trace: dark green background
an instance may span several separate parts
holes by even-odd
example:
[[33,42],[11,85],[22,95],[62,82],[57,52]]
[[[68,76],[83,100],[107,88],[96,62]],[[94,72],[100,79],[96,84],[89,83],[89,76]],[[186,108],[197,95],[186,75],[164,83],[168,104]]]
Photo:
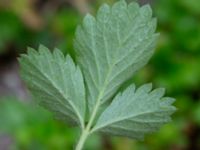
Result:
[[[79,132],[77,128],[73,128],[61,122],[54,120],[52,115],[32,102],[26,89],[19,77],[19,70],[16,58],[22,53],[26,53],[26,46],[37,48],[39,44],[43,44],[50,48],[59,47],[65,54],[69,53],[74,57],[73,44],[73,39],[76,26],[80,23],[85,13],[89,11],[94,15],[99,5],[105,2],[112,4],[115,0],[11,0],[0,0],[0,150],[72,150],[78,138]],[[165,87],[168,95],[177,99],[174,105],[179,109],[173,116],[173,121],[161,128],[158,132],[151,135],[147,135],[144,141],[137,141],[124,138],[106,136],[97,134],[90,138],[86,144],[86,150],[200,150],[200,0],[137,0],[141,4],[150,3],[153,9],[154,15],[158,20],[158,32],[160,32],[160,36],[155,53],[148,65],[137,73],[133,80],[138,86],[147,82],[152,82],[155,87]]]

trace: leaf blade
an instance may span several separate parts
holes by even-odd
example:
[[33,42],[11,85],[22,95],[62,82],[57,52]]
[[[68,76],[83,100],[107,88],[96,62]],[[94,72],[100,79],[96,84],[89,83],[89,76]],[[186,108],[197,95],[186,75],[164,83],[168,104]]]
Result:
[[[76,37],[74,41],[74,47],[78,56],[77,58],[79,66],[82,68],[86,83],[90,113],[92,112],[98,103],[105,103],[114,95],[121,85],[123,83],[134,75],[135,72],[146,64],[150,58],[152,56],[156,41],[158,35],[154,33],[156,26],[156,21],[152,18],[152,14],[150,6],[141,7],[141,9],[135,2],[128,4],[123,0],[116,3],[111,7],[105,4],[98,10],[96,19],[92,16],[88,14],[84,19],[82,25],[78,27],[76,33]],[[102,102],[98,102],[99,99]]]
[[170,115],[176,110],[174,106],[170,106],[174,101],[174,99],[166,97],[163,97],[165,91],[161,88],[151,91],[151,84],[147,84],[142,86],[136,90],[134,85],[130,86],[121,93],[117,95],[109,106],[105,110],[98,119],[96,124],[92,131],[92,132],[99,131],[111,134],[113,135],[124,136],[137,139],[142,139],[146,133],[151,133],[156,131],[165,123],[171,121]]
[[86,109],[85,96],[85,89],[82,74],[79,67],[75,65],[73,61],[70,56],[65,57],[57,48],[52,54],[45,46],[40,46],[38,52],[31,48],[29,48],[27,55],[22,55],[19,59],[21,71],[21,75],[28,87],[35,100],[37,100],[39,104],[54,112],[57,118],[61,118],[65,120],[69,120],[77,124],[81,125],[82,129],[84,126],[84,117]]

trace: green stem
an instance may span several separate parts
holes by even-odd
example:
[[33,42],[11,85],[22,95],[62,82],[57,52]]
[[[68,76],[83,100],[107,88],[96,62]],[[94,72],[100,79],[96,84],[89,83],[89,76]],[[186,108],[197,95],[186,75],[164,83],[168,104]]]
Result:
[[75,150],[82,150],[83,147],[86,140],[90,134],[90,132],[92,125],[93,122],[97,113],[98,108],[100,103],[98,102],[95,107],[91,117],[88,124],[87,124],[86,128],[84,128],[81,135]]
[[108,74],[104,83],[104,85],[101,92],[99,94],[94,108],[92,112],[91,116],[87,125],[85,129],[84,127],[83,130],[77,145],[75,150],[82,150],[83,147],[85,142],[88,137],[92,132],[91,133],[92,129],[91,128],[97,114],[99,106],[101,105],[101,99],[103,96],[103,94],[105,90],[105,88],[107,84],[107,79],[111,71],[111,69]]
[[82,150],[83,147],[86,140],[89,135],[89,131],[87,130],[83,130],[77,145],[75,150]]

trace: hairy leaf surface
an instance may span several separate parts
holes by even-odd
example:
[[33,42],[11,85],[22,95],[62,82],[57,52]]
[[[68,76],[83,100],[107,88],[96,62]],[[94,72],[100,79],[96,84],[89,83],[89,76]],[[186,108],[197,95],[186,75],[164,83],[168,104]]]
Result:
[[156,27],[156,20],[152,16],[152,11],[149,5],[146,5],[140,8],[136,2],[128,4],[123,0],[116,3],[111,7],[105,4],[98,10],[96,18],[89,14],[84,18],[82,25],[77,28],[76,36],[74,44],[75,50],[76,50],[78,63],[82,69],[86,82],[88,96],[89,108],[91,112],[99,106],[108,100],[114,95],[121,85],[125,81],[133,76],[135,72],[146,64],[151,56],[152,56],[157,36],[154,32]]
[[83,79],[82,74],[79,68],[74,63],[70,56],[65,57],[57,48],[52,54],[45,46],[39,46],[39,52],[29,48],[27,55],[22,55],[19,60],[20,60],[21,72],[22,77],[27,84],[35,100],[39,101],[39,104],[54,112],[59,119],[68,120],[75,123],[80,124],[83,128],[84,124],[84,118],[86,105],[85,100],[85,91]]
[[121,0],[112,6],[105,4],[98,10],[96,18],[89,14],[84,18],[83,22],[77,29],[74,44],[77,66],[69,55],[65,57],[57,48],[53,53],[43,46],[39,46],[39,51],[29,48],[27,55],[23,55],[19,58],[21,69],[21,73],[22,77],[27,84],[34,98],[41,105],[54,112],[55,116],[65,121],[69,121],[80,125],[82,129],[81,135],[75,150],[81,150],[87,138],[94,132],[99,131],[113,135],[124,136],[137,139],[142,139],[146,133],[151,133],[159,129],[165,123],[171,120],[171,115],[176,109],[172,104],[175,99],[168,97],[164,97],[165,92],[163,88],[152,90],[152,84],[146,84],[136,89],[134,84],[127,87],[124,91],[120,91],[120,87],[138,71],[142,67],[148,62],[153,53],[158,35],[155,31],[156,29],[156,19],[152,17],[152,11],[149,5],[141,6],[134,2],[127,4],[125,0]]
[[96,125],[92,131],[98,131],[96,130],[114,135],[125,136],[137,139],[143,139],[144,134],[153,132],[157,130],[162,125],[170,120],[170,115],[176,110],[174,106],[171,106],[175,99],[167,97],[163,97],[164,93],[164,88],[159,88],[152,91],[152,84],[147,84],[142,86],[136,90],[134,85],[129,86],[124,92],[120,93],[116,96],[111,104],[102,114],[98,120]]

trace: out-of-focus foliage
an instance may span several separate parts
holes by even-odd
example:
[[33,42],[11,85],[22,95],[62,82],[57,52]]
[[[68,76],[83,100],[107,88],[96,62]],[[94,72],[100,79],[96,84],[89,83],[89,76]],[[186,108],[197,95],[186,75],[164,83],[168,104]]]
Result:
[[18,17],[14,14],[10,12],[6,11],[4,11],[0,10],[0,30],[1,28],[0,37],[0,52],[1,52],[7,48],[5,47],[12,43],[14,40],[19,40],[19,36],[21,33],[23,29],[22,24]]
[[[156,83],[156,87],[165,87],[167,90],[167,94],[177,99],[175,104],[178,109],[173,118],[173,122],[163,127],[158,133],[147,137],[144,141],[140,142],[122,138],[111,138],[106,136],[98,137],[100,136],[91,137],[88,141],[86,149],[122,150],[178,150],[185,150],[187,149],[196,150],[200,149],[200,54],[200,4],[199,0],[150,0],[154,14],[158,19],[158,29],[160,36],[156,51],[148,66],[141,70],[133,80],[138,85],[148,82]],[[36,47],[41,43],[51,48],[56,46],[65,52],[73,54],[73,48],[72,48],[75,29],[82,15],[72,0],[66,1],[45,2],[41,0],[33,0],[36,1],[25,8],[30,13],[24,13],[22,7],[25,6],[24,1],[16,0],[12,0],[12,6],[8,3],[1,3],[9,1],[0,0],[0,55],[9,51],[16,50],[18,53],[25,50],[27,46]],[[0,100],[0,128],[1,132],[0,137],[7,134],[14,139],[12,145],[17,149],[36,149],[41,150],[50,149],[72,149],[73,145],[78,136],[78,131],[59,122],[52,119],[52,115],[43,110],[33,107],[36,104],[25,104],[20,101],[13,100],[5,99],[2,103]],[[104,2],[112,3],[115,0],[95,0],[91,1],[83,0],[89,4],[91,12],[95,12],[96,8]],[[20,8],[16,10],[17,1],[21,3]],[[137,0],[144,4],[147,0]]]
[[[0,125],[0,131],[1,135],[10,135],[14,142],[10,144],[10,147],[14,147],[18,150],[26,149],[24,150],[35,150],[33,149],[43,150],[45,149],[52,150],[73,149],[74,145],[73,145],[76,140],[78,136],[78,129],[73,129],[65,124],[59,121],[55,121],[52,114],[51,114],[34,103],[27,103],[22,102],[17,99],[9,97],[10,98],[2,98],[0,102],[0,118],[1,122]],[[87,143],[87,147],[91,150],[95,148],[95,147],[99,145],[97,136],[94,136],[92,140]]]

